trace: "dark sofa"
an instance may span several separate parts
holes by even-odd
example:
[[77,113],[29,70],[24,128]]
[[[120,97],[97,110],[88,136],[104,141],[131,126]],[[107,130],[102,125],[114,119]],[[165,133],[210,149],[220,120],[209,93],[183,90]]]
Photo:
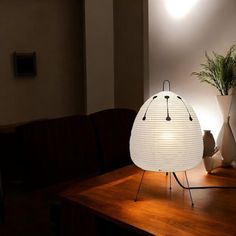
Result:
[[[47,208],[55,200],[56,194],[64,188],[72,180],[77,181],[116,169],[131,163],[129,152],[129,142],[130,134],[133,122],[136,115],[135,111],[128,109],[110,109],[87,115],[79,115],[53,119],[35,121],[17,126],[14,135],[15,150],[14,154],[16,155],[15,160],[17,164],[18,174],[17,178],[24,184],[24,188],[28,191],[35,191],[39,201],[47,201]],[[8,166],[2,166],[2,169],[12,169]],[[12,165],[11,161],[8,165]],[[50,192],[50,197],[47,196]]]
[[64,181],[76,178],[80,179],[107,172],[120,167],[130,164],[131,160],[129,154],[129,141],[132,125],[136,114],[135,111],[127,109],[110,109],[87,115],[82,115],[46,120],[36,121],[21,125],[16,128],[17,143],[19,152],[22,156],[22,167],[24,175],[24,181],[32,187],[45,186]]

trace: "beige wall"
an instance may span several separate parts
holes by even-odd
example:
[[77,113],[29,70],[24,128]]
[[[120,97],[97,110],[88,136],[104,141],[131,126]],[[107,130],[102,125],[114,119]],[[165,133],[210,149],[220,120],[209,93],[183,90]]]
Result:
[[114,108],[114,71],[113,48],[113,0],[85,0],[85,11],[86,33],[86,59],[87,93],[87,114],[105,109]]
[[[144,11],[147,22],[147,1],[139,0],[85,0],[86,24],[86,64],[87,86],[87,113],[90,113],[114,107],[119,108],[126,108],[137,109],[143,104],[144,84],[144,77],[147,78],[147,71],[144,62],[144,49],[147,54],[147,38],[144,43]],[[144,9],[144,1],[146,9]],[[147,24],[145,28],[147,31]]]
[[[208,85],[200,82],[195,78],[190,76],[191,72],[200,70],[199,64],[204,61],[204,54],[205,50],[210,51],[214,50],[219,53],[225,53],[231,45],[236,43],[236,30],[235,26],[236,18],[236,0],[230,0],[225,1],[219,0],[199,0],[191,12],[185,18],[177,20],[172,18],[167,12],[164,6],[163,1],[149,0],[149,32],[150,88],[150,95],[159,91],[162,89],[162,81],[166,79],[171,80],[171,86],[173,91],[181,95],[192,104],[199,118],[203,129],[211,129],[215,137],[217,136],[222,123],[221,115],[215,97],[219,93],[215,89]],[[236,135],[236,96],[232,105],[231,122],[235,137]]]
[[[0,0],[0,59],[1,63],[0,68],[0,125],[22,122],[36,119],[62,116],[80,113],[84,112],[84,92],[82,46],[81,11],[82,13],[81,1],[73,0]],[[35,79],[26,78],[20,79],[14,77],[11,59],[11,55],[14,51],[25,52],[36,51],[37,55],[37,75]]]

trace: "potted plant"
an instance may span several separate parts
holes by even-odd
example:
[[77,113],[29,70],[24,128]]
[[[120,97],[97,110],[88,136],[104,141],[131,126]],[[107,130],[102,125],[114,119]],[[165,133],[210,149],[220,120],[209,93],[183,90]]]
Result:
[[206,62],[203,64],[201,64],[201,72],[193,72],[192,75],[195,75],[201,82],[205,82],[215,87],[220,93],[217,97],[218,103],[222,112],[223,116],[224,123],[221,129],[217,139],[217,145],[220,150],[223,157],[223,165],[231,165],[232,161],[236,160],[236,145],[234,137],[231,129],[229,123],[229,115],[232,99],[231,93],[236,84],[236,54],[235,56],[236,45],[232,45],[228,51],[225,56],[213,52],[213,56],[211,57],[205,52]]
[[205,52],[206,62],[207,63],[201,64],[202,70],[199,72],[193,72],[192,75],[195,75],[201,82],[205,82],[213,86],[218,89],[218,90],[222,96],[227,95],[229,95],[230,91],[236,84],[236,57],[234,53],[236,49],[236,45],[232,45],[225,56],[220,55],[214,52],[213,53],[213,57],[211,57],[206,53]]

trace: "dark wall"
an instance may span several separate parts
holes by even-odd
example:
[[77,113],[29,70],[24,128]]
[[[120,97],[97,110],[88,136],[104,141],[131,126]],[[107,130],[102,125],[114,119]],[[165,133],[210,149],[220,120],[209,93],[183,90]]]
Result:
[[145,46],[144,31],[146,22],[144,12],[144,0],[114,0],[114,62],[115,92],[115,107],[120,107],[131,108],[136,110],[143,104],[144,90],[145,65],[144,60],[145,52],[144,54]]
[[[5,125],[12,124],[45,118],[51,118],[72,115],[85,112],[84,75],[84,31],[83,27],[84,23],[84,0],[44,0],[40,1],[36,0],[25,1],[11,0],[0,0],[0,40],[1,48],[0,59],[1,63],[0,76],[0,125]],[[34,77],[18,77],[14,76],[12,55],[14,51],[19,52],[36,52],[36,59],[37,75]]]

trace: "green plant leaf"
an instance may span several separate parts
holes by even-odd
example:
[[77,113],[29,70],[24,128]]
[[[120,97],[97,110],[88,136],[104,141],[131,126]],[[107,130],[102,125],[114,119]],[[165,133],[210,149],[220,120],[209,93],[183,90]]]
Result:
[[225,56],[216,53],[213,50],[211,58],[208,54],[206,50],[205,53],[206,62],[201,64],[200,63],[201,71],[199,72],[192,72],[191,76],[192,75],[196,76],[200,81],[201,82],[205,82],[216,88],[220,93],[222,95],[227,95],[229,94],[229,90],[235,86],[236,86],[236,55],[232,53],[234,53],[236,49],[236,45],[232,45],[228,51],[227,52]]

